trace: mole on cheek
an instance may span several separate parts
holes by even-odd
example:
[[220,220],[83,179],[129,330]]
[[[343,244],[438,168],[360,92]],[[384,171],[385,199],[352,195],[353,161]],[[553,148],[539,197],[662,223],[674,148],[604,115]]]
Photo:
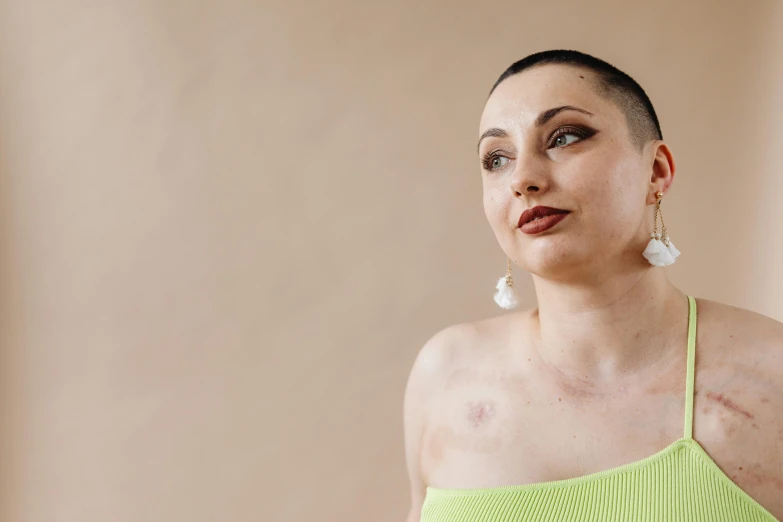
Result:
[[474,402],[468,403],[468,419],[475,428],[484,424],[494,416],[495,410],[494,405],[490,402],[484,401],[473,403]]

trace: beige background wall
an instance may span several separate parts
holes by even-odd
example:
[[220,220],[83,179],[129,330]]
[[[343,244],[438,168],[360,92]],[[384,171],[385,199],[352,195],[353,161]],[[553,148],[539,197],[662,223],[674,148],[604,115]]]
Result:
[[[506,261],[483,217],[475,143],[479,116],[488,89],[506,66],[530,52],[557,47],[576,48],[603,58],[632,74],[649,92],[677,158],[678,180],[665,205],[667,224],[684,255],[669,275],[688,293],[743,306],[783,320],[783,101],[783,4],[776,0],[750,2],[491,2],[301,2],[270,4],[249,1],[35,2],[0,0],[0,315],[1,481],[0,518],[8,522],[271,521],[402,521],[408,505],[402,446],[401,403],[406,374],[421,343],[445,325],[498,313],[490,296]],[[527,306],[534,304],[529,279],[517,272]]]

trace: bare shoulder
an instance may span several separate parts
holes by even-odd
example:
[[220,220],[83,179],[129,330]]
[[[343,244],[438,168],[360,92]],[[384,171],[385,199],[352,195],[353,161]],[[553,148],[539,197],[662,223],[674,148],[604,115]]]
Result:
[[447,374],[449,369],[457,365],[468,356],[474,343],[479,334],[477,323],[462,323],[449,326],[440,330],[430,337],[420,349],[412,367],[409,378],[409,386],[423,387],[425,383],[432,383],[442,378]]
[[476,355],[476,343],[495,337],[500,333],[499,329],[504,328],[507,321],[507,315],[482,320],[451,325],[435,333],[422,347],[414,364],[413,371],[427,373],[428,377],[432,377],[432,372],[440,373],[465,359]]
[[753,365],[783,377],[783,323],[758,313],[737,307],[704,299],[698,299],[699,327],[699,340],[710,346],[714,346],[721,358]]
[[783,513],[783,419],[779,414],[783,409],[783,324],[761,314],[744,309],[699,298],[696,361],[696,395],[694,401],[694,436],[733,481],[756,500],[777,516]]
[[478,321],[455,324],[439,330],[428,339],[419,350],[408,376],[404,400],[404,425],[406,458],[411,488],[411,509],[408,520],[416,521],[420,512],[427,486],[422,464],[422,439],[427,425],[437,413],[436,405],[446,391],[448,381],[454,374],[462,369],[480,365],[482,361],[492,360],[495,353],[508,343],[501,342],[508,337],[511,326],[518,323],[515,319],[529,312],[516,312]]
[[699,299],[698,304],[698,321],[696,364],[697,402],[701,402],[708,411],[711,405],[751,422],[751,426],[764,431],[771,436],[770,444],[783,444],[783,419],[778,413],[783,410],[783,324],[761,314],[740,308],[712,301]]
[[415,402],[417,407],[421,407],[432,399],[444,388],[444,384],[453,373],[461,368],[475,365],[483,358],[487,357],[502,344],[497,341],[506,335],[511,323],[510,318],[519,314],[507,314],[478,321],[455,324],[439,330],[428,339],[420,349],[410,371],[406,389],[406,395],[410,402]]

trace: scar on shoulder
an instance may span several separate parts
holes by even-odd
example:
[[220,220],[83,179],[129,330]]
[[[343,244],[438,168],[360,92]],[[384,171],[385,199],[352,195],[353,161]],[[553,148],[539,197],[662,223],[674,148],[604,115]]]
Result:
[[485,423],[493,417],[495,412],[495,408],[493,403],[489,401],[482,401],[478,402],[468,402],[468,419],[474,427],[478,427]]
[[737,404],[727,397],[720,393],[708,392],[706,396],[707,399],[715,401],[721,404],[728,409],[735,411],[749,418],[754,418],[752,414],[742,408]]

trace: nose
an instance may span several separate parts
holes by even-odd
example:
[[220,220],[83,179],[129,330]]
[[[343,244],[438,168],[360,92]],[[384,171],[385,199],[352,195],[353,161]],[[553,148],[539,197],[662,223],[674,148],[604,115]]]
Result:
[[520,197],[533,194],[542,193],[548,190],[550,186],[550,178],[545,161],[539,158],[533,156],[520,154],[516,166],[515,170],[510,178],[510,187],[515,197]]

